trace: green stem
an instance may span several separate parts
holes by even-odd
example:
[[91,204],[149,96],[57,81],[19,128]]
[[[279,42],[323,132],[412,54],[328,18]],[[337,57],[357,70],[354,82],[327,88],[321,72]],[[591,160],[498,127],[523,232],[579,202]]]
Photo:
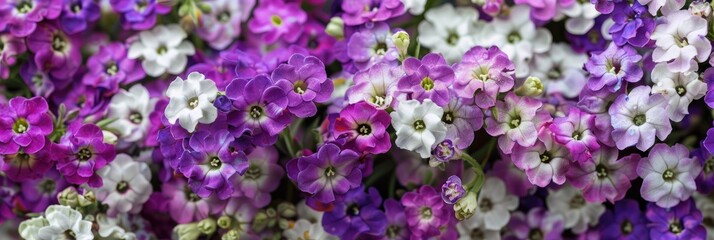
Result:
[[481,168],[481,165],[472,157],[468,154],[466,153],[464,153],[460,155],[461,158],[468,163],[474,168]]
[[289,135],[293,135],[291,134],[289,129],[286,130],[288,131],[284,131],[283,134],[281,134],[283,137],[284,142],[285,142],[288,153],[288,155],[292,158],[294,157],[296,152],[295,151],[293,148],[292,143],[292,137]]
[[484,157],[481,162],[481,166],[485,166],[485,165],[488,161],[493,151],[495,143],[496,143],[496,138],[492,138],[489,142],[487,149],[486,155]]

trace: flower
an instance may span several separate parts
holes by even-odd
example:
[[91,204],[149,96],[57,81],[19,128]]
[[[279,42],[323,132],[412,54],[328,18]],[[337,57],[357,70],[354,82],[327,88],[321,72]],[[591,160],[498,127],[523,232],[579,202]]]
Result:
[[424,0],[401,0],[401,1],[404,5],[404,6],[408,11],[411,14],[415,16],[422,14],[424,10],[426,2],[428,1]]
[[360,187],[351,190],[346,193],[344,201],[335,202],[333,210],[323,213],[322,221],[325,231],[342,239],[361,239],[370,236],[379,236],[384,235],[387,227],[387,221],[385,213],[378,209],[383,201],[376,188],[370,188],[366,194],[364,189]]
[[399,0],[355,0],[351,1],[342,2],[341,7],[343,11],[342,18],[345,24],[349,26],[359,25],[371,22],[381,22],[404,14],[406,10],[404,4]]
[[517,167],[525,171],[529,181],[533,184],[544,188],[552,182],[561,185],[565,182],[567,173],[570,166],[571,156],[566,148],[555,141],[553,135],[548,131],[543,131],[538,136],[538,140],[532,147],[524,147],[520,145],[514,146],[512,153],[512,161]]
[[549,210],[554,213],[564,215],[563,227],[566,229],[570,229],[575,233],[582,233],[587,230],[588,227],[597,225],[600,217],[605,211],[605,207],[599,203],[588,203],[578,189],[575,188],[570,185],[565,185],[564,187],[556,191],[550,190],[546,202]]
[[612,35],[613,41],[616,45],[621,46],[628,44],[637,47],[643,47],[649,43],[651,35],[655,29],[655,19],[649,14],[644,6],[637,1],[632,4],[621,2],[616,4],[617,6],[612,14],[612,19],[614,20],[614,24],[609,28],[608,32]]
[[663,208],[673,207],[679,203],[688,199],[696,189],[695,178],[702,172],[702,167],[696,158],[690,158],[688,149],[684,145],[678,144],[670,147],[662,143],[658,143],[652,148],[647,158],[643,158],[639,163],[637,167],[637,173],[643,180],[642,186],[640,192],[643,199],[652,202]]
[[678,10],[682,9],[686,1],[682,0],[637,0],[640,4],[649,6],[648,7],[650,15],[657,15],[658,10],[661,10],[662,14],[666,16],[673,14]]
[[384,203],[385,214],[387,219],[387,225],[386,236],[392,239],[409,239],[410,235],[407,226],[405,213],[403,205],[400,202],[393,199],[386,199]]
[[303,118],[313,116],[318,112],[315,103],[323,103],[328,101],[332,93],[334,87],[332,81],[327,79],[324,63],[314,56],[306,56],[299,54],[293,54],[288,61],[288,63],[279,65],[273,72],[271,77],[277,86],[282,87],[288,98],[288,105],[287,110],[298,117]]
[[441,55],[436,53],[429,53],[420,60],[413,57],[408,58],[403,61],[403,65],[406,75],[399,79],[397,86],[403,94],[407,95],[409,99],[415,99],[423,102],[426,99],[430,99],[439,106],[444,106],[449,103],[450,96],[450,92],[449,88],[454,80],[454,72]]
[[[714,158],[706,148],[702,147],[701,148],[695,149],[691,152],[691,157],[694,157],[698,160],[702,167],[702,172],[696,177],[697,191],[704,194],[708,194],[714,191]],[[700,145],[701,146],[705,145],[703,141]]]
[[236,37],[240,36],[242,22],[248,19],[250,15],[250,11],[255,4],[255,0],[246,0],[234,1],[221,0],[217,1],[209,1],[204,2],[211,7],[210,13],[205,15],[201,18],[202,23],[196,31],[196,33],[210,45],[213,49],[224,49],[230,45]]
[[394,100],[396,96],[397,86],[397,80],[405,74],[401,67],[395,67],[391,64],[387,63],[381,63],[371,67],[368,70],[359,72],[353,77],[354,85],[348,89],[345,95],[348,103],[353,104],[362,101],[368,102],[379,109],[385,109],[391,106],[396,105]]
[[109,206],[107,213],[109,216],[113,217],[120,213],[130,213],[135,214],[140,212],[144,203],[148,200],[152,192],[151,179],[151,172],[148,165],[142,162],[136,161],[128,155],[122,153],[117,155],[115,159],[108,165],[96,172],[102,178],[104,183],[101,188],[95,189],[97,200]]
[[124,30],[146,30],[151,28],[156,24],[158,15],[168,14],[172,9],[170,5],[161,3],[160,0],[109,0],[110,3],[114,11],[120,14],[121,25]]
[[308,236],[315,239],[335,240],[339,239],[337,237],[327,233],[323,228],[322,223],[313,223],[307,220],[303,219],[298,219],[291,228],[283,230],[283,237],[289,240],[294,240],[303,239],[304,236]]
[[626,199],[616,202],[613,210],[606,211],[601,217],[599,221],[601,223],[598,228],[602,238],[613,239],[638,239],[647,236],[647,223],[637,201],[630,199]]
[[396,131],[397,137],[395,143],[399,148],[417,152],[423,158],[428,158],[431,154],[432,147],[443,140],[446,134],[446,126],[441,120],[444,110],[428,99],[425,99],[423,104],[416,100],[409,100],[401,102],[398,108],[394,112],[390,113],[392,120],[392,125]]
[[107,93],[116,93],[119,89],[119,85],[127,85],[137,81],[143,79],[146,75],[139,65],[137,61],[132,59],[127,58],[127,49],[122,43],[113,42],[99,47],[98,51],[88,59],[87,64],[88,71],[82,78],[82,83],[89,86],[107,91]]
[[123,89],[113,97],[108,107],[107,118],[115,118],[116,120],[107,125],[107,129],[112,129],[118,131],[119,135],[123,141],[130,142],[136,142],[141,140],[148,134],[150,121],[149,116],[154,110],[156,103],[158,99],[149,97],[149,91],[142,85],[138,84],[133,86],[127,91]]
[[28,49],[34,53],[34,63],[41,70],[48,73],[52,76],[59,79],[67,79],[73,76],[80,66],[82,62],[80,50],[80,40],[75,36],[70,36],[58,28],[55,24],[49,23],[44,23],[39,25],[35,31],[27,38]]
[[464,101],[460,98],[453,97],[445,107],[444,105],[444,113],[441,120],[446,126],[447,130],[445,138],[453,141],[453,145],[459,149],[465,149],[470,146],[474,139],[474,132],[483,126],[483,112],[475,105],[465,104]]
[[696,207],[694,201],[688,200],[675,205],[670,208],[663,208],[651,203],[647,206],[646,217],[649,222],[649,238],[654,239],[705,239],[707,234],[706,230],[701,224],[703,219],[702,214]]
[[470,218],[473,216],[478,206],[477,197],[476,193],[472,191],[468,191],[464,196],[455,203],[453,209],[455,213],[455,217],[460,221]]
[[69,34],[73,34],[85,31],[88,27],[88,23],[94,22],[98,20],[100,16],[100,7],[96,2],[89,0],[63,0],[62,13],[59,18],[59,22],[62,29]]
[[485,180],[481,189],[478,195],[478,203],[474,213],[473,217],[465,220],[471,224],[477,226],[483,226],[484,229],[489,230],[499,230],[508,224],[510,217],[510,211],[515,210],[518,205],[518,197],[514,196],[507,192],[505,183],[500,178],[489,176]]
[[185,40],[187,34],[179,25],[175,25],[158,26],[149,31],[143,31],[139,33],[138,39],[131,43],[128,53],[129,59],[136,59],[142,56],[142,66],[147,75],[153,77],[157,77],[165,73],[174,74],[179,74],[184,70],[187,64],[187,56],[195,55],[195,49],[191,42]]
[[48,113],[49,109],[46,100],[41,97],[35,97],[28,99],[21,97],[15,97],[10,100],[8,105],[0,105],[0,112],[4,112],[0,119],[0,154],[13,154],[18,153],[19,149],[23,147],[23,152],[28,153],[35,153],[39,151],[48,144],[46,138],[53,130],[53,125],[52,120]]
[[422,185],[419,189],[405,193],[401,200],[401,202],[405,209],[405,214],[407,223],[413,237],[420,238],[422,239],[440,235],[439,228],[447,224],[450,216],[447,207],[440,196],[434,188],[427,185]]
[[648,149],[654,144],[655,136],[663,141],[670,133],[672,129],[666,110],[667,106],[666,98],[660,94],[650,95],[650,87],[646,86],[638,86],[630,91],[628,95],[619,95],[607,112],[611,115],[611,122],[613,129],[612,136],[615,141],[618,148],[622,150],[630,146],[636,145],[637,149],[644,151]]
[[278,151],[273,147],[257,147],[247,157],[248,167],[242,175],[238,174],[234,175],[232,179],[235,191],[232,197],[244,197],[251,200],[253,205],[257,208],[261,208],[266,206],[270,203],[271,195],[270,193],[276,190],[280,184],[280,181],[285,173],[282,166],[278,164]]
[[637,164],[640,160],[640,156],[636,154],[628,155],[618,159],[618,152],[616,148],[603,147],[598,150],[593,152],[592,161],[579,162],[579,164],[573,164],[573,168],[566,173],[573,186],[583,190],[583,196],[589,202],[604,202],[606,199],[613,203],[623,198],[631,186],[630,181],[636,178],[636,170]]
[[667,110],[669,118],[673,121],[678,122],[682,120],[689,112],[688,108],[690,103],[697,99],[704,97],[707,93],[707,84],[699,79],[696,72],[671,72],[667,67],[665,63],[659,63],[654,68],[651,79],[654,84],[652,87],[652,94],[660,93],[668,99],[668,105]]
[[36,30],[37,24],[45,19],[50,20],[56,19],[62,11],[62,5],[61,0],[5,0],[0,3],[0,30],[8,30],[14,36],[20,38],[28,36]]
[[6,79],[9,77],[10,71],[9,67],[15,65],[17,61],[17,56],[25,52],[26,48],[24,41],[22,38],[15,37],[8,33],[2,33],[0,36],[0,46],[4,46],[0,50],[0,79]]
[[277,135],[291,122],[291,116],[285,111],[288,106],[288,99],[285,92],[279,87],[274,85],[273,81],[265,75],[259,75],[252,79],[234,79],[226,88],[226,96],[233,101],[233,106],[236,111],[232,111],[228,116],[231,133],[237,138],[247,132],[253,139],[253,143],[259,146],[263,146],[272,145],[277,139]]
[[595,116],[581,110],[575,107],[571,107],[567,112],[566,116],[555,118],[549,128],[553,134],[555,141],[560,144],[565,146],[573,156],[573,160],[580,162],[586,162],[592,160],[592,152],[598,150],[600,147],[596,137],[591,129],[594,129],[595,123]]
[[599,16],[600,14],[592,3],[588,1],[570,1],[573,3],[568,6],[563,6],[566,1],[560,1],[561,5],[558,9],[558,13],[568,17],[565,23],[565,28],[568,32],[573,34],[580,35],[587,33],[595,24],[595,18]]
[[[50,169],[39,178],[31,180],[25,180],[20,184],[20,188],[23,194],[20,196],[27,210],[31,212],[42,212],[50,205],[58,203],[58,193],[69,186],[62,175],[57,170],[53,169],[51,164],[43,164]],[[48,156],[44,156],[45,160],[49,158],[49,152],[45,152]],[[3,170],[8,176],[8,171]]]
[[[689,71],[693,66],[693,61],[702,62],[706,61],[712,49],[711,43],[706,39],[707,31],[707,21],[701,17],[695,16],[685,10],[680,10],[664,16],[666,20],[663,24],[658,24],[650,38],[655,41],[656,48],[652,54],[652,60],[657,63],[663,62],[667,63],[667,67],[670,71],[679,72]],[[685,2],[680,0],[670,1],[671,2]]]
[[573,51],[571,46],[561,43],[555,43],[548,52],[535,55],[534,64],[532,75],[542,80],[545,87],[545,91],[547,95],[560,94],[566,97],[571,98],[577,97],[587,82],[587,78],[583,69],[582,69],[588,58],[583,54],[579,54]]
[[549,21],[553,19],[560,12],[557,10],[560,10],[571,7],[578,3],[574,1],[562,0],[518,0],[514,3],[526,6],[530,6],[530,14],[526,13],[526,15],[530,15],[534,20],[543,21]]
[[587,84],[588,88],[597,91],[607,86],[611,92],[617,92],[622,86],[623,82],[637,82],[643,77],[643,72],[638,63],[642,58],[632,46],[625,45],[620,47],[612,43],[605,50],[597,53],[593,53],[588,61],[585,65],[585,70],[591,74]]
[[102,131],[98,126],[91,124],[83,125],[77,124],[69,127],[66,134],[61,138],[60,142],[52,152],[58,157],[57,169],[64,175],[67,182],[74,184],[82,184],[87,183],[90,187],[97,188],[103,186],[103,178],[96,172],[112,161],[116,155],[114,146],[103,142],[103,136]]
[[400,56],[399,51],[392,37],[389,25],[385,23],[377,23],[370,27],[364,27],[350,37],[346,47],[346,54],[352,61],[357,70],[365,70],[381,62],[396,63]]
[[460,60],[465,52],[474,45],[475,41],[474,37],[480,30],[476,24],[480,14],[473,8],[467,7],[455,7],[448,2],[437,7],[431,8],[424,14],[425,20],[420,23],[418,27],[418,31],[424,33],[431,33],[429,34],[420,34],[417,39],[421,45],[430,48],[433,52],[437,52],[442,54],[448,62],[452,63]]
[[375,154],[385,153],[392,147],[389,134],[386,130],[390,126],[391,118],[386,111],[378,109],[366,102],[359,102],[355,104],[350,104],[343,108],[338,117],[334,121],[334,134],[338,136],[346,136],[349,141],[347,144],[359,152],[365,152]]
[[324,203],[330,203],[341,197],[350,190],[361,186],[362,172],[358,166],[358,161],[359,155],[354,151],[347,149],[342,149],[333,143],[326,143],[319,147],[317,153],[291,160],[287,167],[288,175],[297,185],[300,190],[309,194],[317,200]]
[[467,99],[473,99],[473,103],[484,109],[495,105],[496,97],[498,93],[504,93],[512,89],[514,84],[514,71],[515,67],[506,54],[497,47],[493,47],[485,48],[477,46],[466,52],[461,62],[457,63],[454,67],[456,78],[454,85],[458,96]]
[[260,3],[253,13],[253,18],[247,23],[252,33],[263,34],[263,40],[269,44],[273,43],[281,39],[287,42],[294,42],[299,38],[302,31],[302,24],[306,22],[307,18],[307,14],[303,11],[297,3],[285,3],[282,1],[268,1]]
[[168,87],[165,94],[169,99],[169,103],[164,112],[165,116],[169,121],[169,123],[174,124],[178,121],[181,127],[185,129],[189,132],[194,132],[198,123],[209,124],[215,121],[217,117],[217,109],[212,103],[216,98],[218,91],[214,82],[210,79],[206,79],[203,74],[196,72],[190,73],[185,81],[181,77],[177,77]]
[[[211,214],[216,214],[222,212],[226,206],[226,202],[219,200],[215,195],[208,198],[202,198],[193,192],[191,190],[187,184],[185,178],[175,178],[167,182],[165,182],[161,185],[162,189],[161,196],[166,198],[165,202],[168,206],[168,212],[173,220],[180,224],[188,223],[205,219]],[[250,204],[245,204],[246,206],[250,206]]]
[[[714,226],[713,226],[707,222],[714,220],[712,213],[714,213],[714,201],[710,199],[705,195],[700,194],[696,193],[692,196],[695,201],[696,207],[703,214],[702,225],[706,230],[708,232],[710,232]],[[710,239],[714,236],[708,235],[706,239]]]
[[500,136],[498,140],[499,148],[506,154],[510,154],[513,148],[517,144],[526,147],[533,146],[536,142],[538,129],[540,129],[540,124],[549,120],[550,116],[538,113],[538,109],[541,109],[542,103],[537,100],[527,97],[518,97],[512,92],[508,92],[503,101],[497,101],[491,115],[486,120],[486,132],[492,136]]
[[82,219],[82,214],[78,211],[66,206],[56,205],[52,205],[45,210],[43,223],[47,224],[38,228],[34,234],[30,233],[30,239],[58,239],[69,235],[78,240],[87,240],[94,239],[94,236],[92,232],[92,222]]
[[28,152],[26,147],[21,147],[13,153],[8,153],[0,156],[0,170],[10,179],[14,181],[23,182],[34,179],[40,178],[48,172],[55,162],[51,154],[52,142],[46,138],[41,138],[42,144],[44,147],[32,153]]
[[547,210],[541,207],[536,207],[531,209],[525,214],[522,212],[515,212],[511,215],[511,219],[508,225],[508,229],[512,229],[514,235],[520,239],[554,239],[552,240],[562,239],[561,235],[564,229],[564,225],[565,223],[562,215],[547,211]]
[[466,191],[463,186],[459,177],[455,175],[451,175],[447,180],[442,186],[441,196],[444,202],[448,204],[454,204],[466,194]]

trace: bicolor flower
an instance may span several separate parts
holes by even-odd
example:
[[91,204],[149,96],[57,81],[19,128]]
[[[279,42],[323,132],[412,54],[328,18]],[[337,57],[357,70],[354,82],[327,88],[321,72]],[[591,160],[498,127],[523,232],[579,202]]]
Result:
[[618,148],[622,150],[630,146],[636,145],[637,149],[644,151],[648,149],[654,144],[655,136],[661,140],[663,140],[671,133],[672,129],[667,112],[667,100],[663,95],[659,94],[650,95],[650,87],[646,86],[638,86],[630,91],[628,95],[621,95],[613,102],[608,111],[611,117],[611,122],[613,129],[612,136],[615,141]]
[[142,58],[142,66],[147,75],[154,77],[158,77],[165,73],[177,75],[183,71],[187,65],[188,57],[195,54],[195,49],[191,42],[184,39],[189,35],[178,25],[174,24],[172,25],[161,25],[156,27],[149,31],[143,31],[139,33],[138,39],[131,43],[128,52],[128,58],[133,59]]
[[548,52],[536,55],[533,64],[532,75],[539,78],[543,83],[546,95],[561,94],[566,97],[571,98],[577,97],[588,81],[582,66],[587,62],[588,56],[574,52],[571,46],[563,43],[555,43]]
[[605,87],[611,92],[615,92],[619,90],[625,82],[639,82],[643,75],[643,71],[638,64],[642,58],[632,46],[625,45],[619,48],[616,44],[612,43],[603,51],[591,54],[589,61],[585,65],[585,70],[591,74],[587,85],[591,90],[597,91]]
[[233,176],[232,180],[235,190],[233,194],[233,198],[240,197],[244,197],[251,200],[252,204],[257,208],[261,208],[266,206],[270,203],[271,197],[270,193],[276,190],[280,184],[280,180],[285,175],[285,171],[282,166],[278,164],[279,157],[277,150],[273,147],[257,147],[250,154],[246,156],[248,167],[242,175],[238,174]]
[[358,72],[353,79],[354,85],[347,90],[345,95],[348,103],[352,104],[364,101],[371,104],[379,109],[385,109],[395,105],[395,102],[397,90],[397,80],[405,74],[401,67],[396,67],[387,63],[381,63],[374,66],[365,71]]
[[466,191],[463,186],[460,178],[455,175],[451,175],[447,180],[441,187],[441,196],[444,202],[448,204],[454,204],[466,194]]
[[444,110],[427,98],[422,104],[415,100],[409,100],[401,102],[398,108],[394,112],[390,113],[392,120],[392,126],[395,128],[397,137],[395,143],[400,148],[417,152],[423,158],[428,158],[431,154],[432,147],[437,143],[441,142],[445,138],[447,129],[445,125],[441,120]]
[[218,93],[216,85],[212,80],[206,79],[203,74],[196,72],[191,72],[185,81],[179,76],[170,84],[165,93],[169,99],[169,103],[164,112],[165,116],[171,124],[179,123],[181,127],[185,129],[189,132],[194,132],[198,123],[208,124],[214,122],[217,117],[217,108],[212,104]]
[[515,66],[504,52],[497,47],[493,47],[485,48],[477,46],[466,52],[460,62],[455,65],[454,68],[456,79],[454,83],[454,87],[458,96],[462,98],[472,99],[473,103],[484,109],[494,106],[498,93],[504,93],[512,89],[515,83],[514,76]]
[[554,118],[553,123],[548,127],[553,134],[555,141],[560,144],[566,146],[573,157],[573,160],[580,162],[586,162],[592,160],[592,153],[600,148],[597,138],[594,134],[592,129],[595,127],[595,116],[586,112],[580,110],[579,108],[571,107],[567,112],[566,116]]
[[[658,24],[650,39],[655,41],[656,47],[652,55],[652,60],[657,63],[664,62],[669,70],[675,72],[682,72],[689,71],[698,64],[693,62],[703,62],[707,60],[712,50],[711,42],[705,37],[708,34],[707,21],[699,16],[695,16],[685,10],[680,10],[664,16],[666,20],[662,24]],[[682,0],[673,0],[668,2],[685,2]],[[653,0],[659,2],[660,0]]]
[[628,155],[618,159],[618,149],[607,147],[603,147],[598,150],[593,152],[592,161],[579,162],[579,164],[575,164],[567,174],[568,178],[572,185],[582,190],[584,198],[589,202],[603,202],[607,200],[613,203],[623,198],[631,186],[630,181],[637,177],[636,171],[637,165],[640,160],[640,156],[636,154]]
[[301,54],[293,54],[286,64],[279,65],[273,72],[271,76],[276,85],[281,87],[287,95],[288,101],[288,105],[287,110],[298,117],[303,118],[313,116],[318,112],[315,103],[323,103],[328,101],[332,93],[334,87],[332,81],[327,78],[324,65],[321,60],[313,56],[305,56]]
[[689,157],[689,151],[684,145],[678,144],[670,147],[663,143],[659,143],[654,146],[649,153],[648,157],[641,160],[637,167],[637,173],[643,180],[642,186],[640,190],[641,196],[646,200],[654,203],[663,208],[669,208],[689,199],[693,192],[697,189],[695,179],[702,171],[702,167],[697,159]]
[[520,145],[514,146],[512,153],[512,161],[517,167],[525,171],[529,181],[533,184],[542,187],[546,187],[552,182],[556,184],[561,185],[566,181],[566,175],[571,164],[571,156],[566,148],[555,141],[550,131],[545,130],[539,134],[538,139],[534,145],[529,147],[524,147]]
[[536,143],[538,131],[544,123],[551,118],[546,112],[538,112],[542,105],[541,101],[527,97],[522,97],[516,96],[512,91],[505,96],[504,101],[497,101],[491,115],[486,120],[486,132],[492,136],[499,136],[498,141],[499,147],[504,153],[510,154],[515,144],[526,147],[532,146]]
[[561,235],[564,230],[564,225],[565,223],[562,215],[547,211],[544,207],[536,207],[531,209],[527,213],[519,212],[514,212],[508,225],[508,229],[512,229],[514,235],[519,239],[562,239]]
[[386,130],[390,126],[391,118],[387,112],[376,108],[370,104],[365,102],[359,102],[357,103],[348,105],[340,111],[339,116],[334,121],[334,134],[337,136],[346,136],[350,141],[346,144],[359,152],[365,152],[375,154],[385,153],[392,147],[389,134]]

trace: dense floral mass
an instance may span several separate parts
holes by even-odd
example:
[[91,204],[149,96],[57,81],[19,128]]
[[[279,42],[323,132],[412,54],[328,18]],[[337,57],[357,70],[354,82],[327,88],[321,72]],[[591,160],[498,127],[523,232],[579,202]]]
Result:
[[714,5],[705,0],[455,0],[0,0],[0,239],[106,239],[129,240],[168,239],[286,239],[290,240],[327,239],[520,239],[543,240],[576,239],[714,239],[714,53]]

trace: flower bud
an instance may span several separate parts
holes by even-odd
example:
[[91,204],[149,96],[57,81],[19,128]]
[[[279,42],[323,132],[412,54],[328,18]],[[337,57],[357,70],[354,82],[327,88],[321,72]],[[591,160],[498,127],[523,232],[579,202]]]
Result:
[[88,191],[83,194],[83,195],[79,197],[78,201],[78,205],[82,207],[90,206],[96,202],[96,198],[95,193],[91,191]]
[[445,203],[450,204],[454,204],[464,196],[466,192],[459,177],[455,175],[451,175],[447,180],[442,186],[441,196]]
[[217,228],[216,220],[215,220],[212,218],[207,218],[203,220],[201,220],[198,224],[198,228],[200,232],[206,235],[209,235],[215,232]]
[[292,218],[296,216],[296,208],[294,204],[287,202],[282,202],[277,206],[277,210],[279,214],[280,217],[285,218]]
[[538,96],[542,94],[544,89],[544,87],[540,79],[532,76],[527,78],[521,87],[520,87],[516,90],[516,94],[522,96]]
[[218,95],[214,101],[213,104],[219,111],[224,112],[228,112],[230,111],[232,106],[232,102],[227,96],[223,95]]
[[407,51],[410,44],[410,37],[408,33],[404,31],[399,31],[395,33],[394,33],[392,37],[392,39],[395,45],[398,50],[400,58],[403,59],[407,56]]
[[253,220],[252,225],[253,230],[257,232],[260,232],[268,226],[269,218],[267,214],[263,211],[257,213]]
[[240,237],[240,233],[238,232],[239,231],[234,229],[227,232],[222,235],[221,240],[238,240]]
[[109,144],[116,144],[118,140],[118,138],[115,134],[110,131],[104,130],[102,130],[103,138],[103,142]]
[[189,223],[187,224],[181,224],[174,227],[172,234],[172,239],[185,240],[196,240],[201,234],[201,232],[198,227],[198,223]]
[[233,218],[225,215],[218,218],[217,223],[218,227],[224,229],[230,228],[232,224],[233,220]]
[[689,9],[688,9],[691,14],[694,15],[702,17],[706,19],[707,18],[711,15],[712,7],[710,3],[706,1],[700,0],[695,0],[689,5]]
[[79,194],[74,187],[68,187],[58,194],[58,200],[61,205],[68,206],[74,208],[79,204]]
[[455,157],[456,150],[452,141],[447,139],[438,144],[437,145],[432,151],[432,158],[439,162],[447,162],[453,159],[454,155]]
[[325,29],[325,32],[329,35],[339,40],[343,39],[344,37],[344,24],[343,20],[339,17],[332,17],[329,22]]
[[470,218],[474,213],[476,209],[477,205],[477,197],[475,192],[469,191],[466,195],[457,201],[454,205],[454,210],[456,218],[460,221]]

